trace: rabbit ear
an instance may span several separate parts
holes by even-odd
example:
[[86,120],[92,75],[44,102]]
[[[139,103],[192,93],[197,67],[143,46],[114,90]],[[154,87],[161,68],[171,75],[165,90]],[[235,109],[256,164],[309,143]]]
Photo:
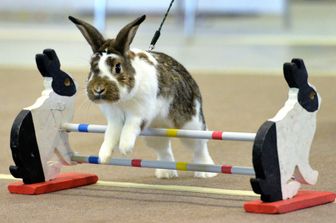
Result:
[[283,67],[284,75],[289,87],[294,88],[292,87],[299,88],[308,85],[307,81],[308,77],[308,75],[307,71],[305,67],[304,61],[302,59],[298,59],[294,58],[296,59],[292,59],[291,63],[285,63]]
[[123,54],[129,50],[129,47],[132,42],[133,39],[140,24],[145,20],[146,16],[144,15],[140,17],[128,24],[120,30],[115,40],[115,47],[119,52]]
[[96,28],[89,24],[79,19],[69,16],[68,18],[75,24],[87,41],[91,47],[94,53],[96,53],[103,44],[105,41],[103,36],[102,35]]

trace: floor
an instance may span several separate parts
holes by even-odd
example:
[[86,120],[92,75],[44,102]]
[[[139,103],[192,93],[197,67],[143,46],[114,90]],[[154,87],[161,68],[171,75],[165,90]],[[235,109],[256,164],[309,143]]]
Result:
[[[124,188],[96,185],[38,196],[13,195],[8,193],[6,185],[14,180],[6,180],[0,177],[0,214],[5,222],[46,222],[80,222],[107,222],[111,221],[128,222],[160,222],[169,218],[169,222],[252,222],[307,222],[333,222],[336,216],[336,207],[335,203],[277,216],[250,214],[245,213],[242,207],[243,203],[257,198],[248,196],[224,195],[201,193]],[[241,75],[210,75],[194,74],[203,94],[204,102],[204,111],[208,127],[212,130],[255,132],[263,122],[272,117],[280,109],[287,97],[287,86],[281,76]],[[331,76],[316,76],[309,79],[316,86],[323,98],[322,107],[318,115],[317,132],[312,146],[310,161],[313,168],[319,171],[319,180],[315,186],[303,186],[304,189],[336,192],[336,180],[333,168],[335,162],[336,152],[335,148],[336,110],[335,104],[336,90]],[[9,142],[10,128],[15,117],[22,107],[29,106],[40,94],[42,87],[42,80],[36,70],[13,70],[0,73],[0,95],[7,95],[1,99],[4,105],[0,109],[1,116],[0,143],[3,147],[0,159],[0,173],[8,175],[8,167],[13,164],[10,153]],[[95,166],[82,164],[63,168],[65,172],[79,171],[98,174],[100,180],[160,185],[174,185],[251,191],[248,176],[221,175],[211,179],[194,179],[191,172],[179,172],[179,178],[170,180],[159,180],[154,177],[154,169],[134,169],[125,167]],[[217,164],[251,166],[251,152],[252,144],[248,142],[219,142],[210,141],[209,146],[211,154]],[[80,88],[78,92],[74,122],[104,124],[105,121],[97,107],[89,102],[84,93],[84,89]],[[97,154],[102,140],[101,135],[72,133],[70,137],[71,147],[79,153],[89,155]],[[155,159],[154,152],[145,146],[140,136],[130,158]],[[191,162],[190,150],[182,146],[178,140],[173,140],[174,153],[177,161]],[[79,84],[84,82],[80,70],[72,73]],[[115,157],[121,156],[116,152]]]

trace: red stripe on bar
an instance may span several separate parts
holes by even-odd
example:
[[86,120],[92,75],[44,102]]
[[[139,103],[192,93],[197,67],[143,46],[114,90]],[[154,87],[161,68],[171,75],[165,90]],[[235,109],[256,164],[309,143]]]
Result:
[[226,165],[222,165],[221,169],[222,173],[228,174],[232,174],[232,166]]
[[143,160],[139,159],[134,159],[131,161],[131,165],[134,167],[141,167],[141,161]]
[[213,131],[212,135],[212,139],[221,140],[222,140],[222,132],[220,131]]

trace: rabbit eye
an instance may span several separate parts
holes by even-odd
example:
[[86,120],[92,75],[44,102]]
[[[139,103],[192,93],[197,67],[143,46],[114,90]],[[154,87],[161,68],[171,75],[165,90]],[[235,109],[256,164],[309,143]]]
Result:
[[115,73],[120,74],[121,72],[121,64],[119,63],[118,62],[115,66]]
[[310,92],[309,96],[310,100],[314,100],[316,95],[317,94],[313,91],[311,92]]

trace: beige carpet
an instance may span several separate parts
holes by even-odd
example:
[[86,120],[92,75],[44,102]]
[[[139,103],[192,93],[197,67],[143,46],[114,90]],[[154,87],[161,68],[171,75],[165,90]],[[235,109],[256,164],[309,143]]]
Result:
[[[99,186],[90,186],[38,196],[26,196],[9,194],[6,187],[10,180],[0,180],[0,222],[182,222],[186,223],[205,222],[248,222],[252,223],[269,222],[334,222],[336,217],[336,207],[335,203],[277,216],[249,214],[244,212],[242,206],[244,202],[254,198],[248,197],[202,194],[183,192],[120,188]],[[287,85],[281,76],[238,76],[194,75],[203,93],[205,114],[209,130],[256,132],[265,120],[272,117],[285,102],[287,95]],[[336,158],[336,77],[312,77],[311,82],[316,86],[322,97],[322,107],[318,115],[318,127],[311,153],[311,166],[320,172],[319,181],[315,187],[305,186],[306,189],[331,191],[336,192],[335,162]],[[11,70],[0,70],[0,92],[2,103],[0,110],[1,127],[0,132],[0,143],[2,147],[0,159],[0,173],[8,174],[8,167],[12,162],[9,145],[9,135],[12,122],[21,108],[31,105],[40,94],[42,87],[42,79],[36,71]],[[194,179],[191,172],[180,172],[180,178],[169,180],[159,180],[154,177],[152,169],[142,169],[87,165],[63,168],[65,172],[74,171],[97,173],[101,180],[130,182],[151,184],[186,185],[229,189],[250,190],[249,177],[241,176],[221,175],[211,179]],[[216,142],[210,141],[209,145],[212,156],[218,164],[225,164],[251,166],[251,142]],[[73,71],[73,75],[80,86],[74,122],[83,122],[104,124],[104,119],[96,107],[85,98],[84,89],[84,81],[88,72]],[[71,144],[74,150],[84,154],[97,154],[102,139],[102,135],[72,133]],[[145,147],[140,137],[131,157],[138,158],[155,159],[154,152]],[[191,153],[187,148],[183,148],[177,139],[173,141],[175,156],[178,161],[190,161]]]

